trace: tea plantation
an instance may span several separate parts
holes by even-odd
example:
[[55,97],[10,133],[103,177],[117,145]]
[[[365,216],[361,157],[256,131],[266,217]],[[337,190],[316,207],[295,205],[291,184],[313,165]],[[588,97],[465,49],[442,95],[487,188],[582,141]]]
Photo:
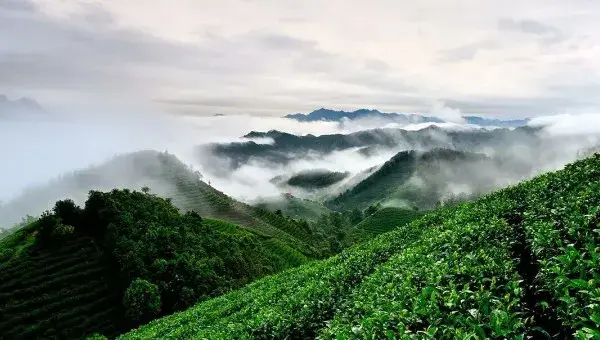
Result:
[[354,247],[326,260],[313,262],[257,281],[223,296],[208,300],[189,309],[152,322],[120,337],[124,339],[173,338],[221,339],[258,338],[388,339],[397,338],[579,338],[600,338],[600,186],[600,154],[591,158],[566,166],[564,170],[539,176],[533,180],[493,193],[473,202],[440,208],[409,224]]

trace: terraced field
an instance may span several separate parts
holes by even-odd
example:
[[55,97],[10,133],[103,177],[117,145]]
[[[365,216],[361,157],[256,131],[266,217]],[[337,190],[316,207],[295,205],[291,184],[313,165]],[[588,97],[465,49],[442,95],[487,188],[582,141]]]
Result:
[[355,227],[357,229],[376,235],[390,231],[397,227],[407,224],[424,215],[424,212],[417,211],[400,208],[386,207],[379,210],[372,215],[366,218]]
[[390,338],[568,338],[591,339],[600,337],[600,259],[597,251],[600,244],[600,154],[569,165],[562,171],[543,175],[522,184],[499,191],[472,202],[441,208],[413,222],[323,261],[316,261],[260,280],[224,296],[209,300],[185,311],[157,320],[119,338],[124,339],[170,338],[221,339],[244,338],[306,338],[341,339],[364,338],[375,339]]
[[80,338],[94,332],[102,332],[109,335],[118,334],[118,325],[122,315],[120,298],[109,285],[110,279],[109,267],[103,254],[96,246],[91,238],[82,237],[70,239],[57,249],[40,249],[35,245],[30,245],[20,253],[0,265],[0,328],[4,339],[47,338]]
[[278,198],[269,199],[257,203],[256,206],[272,211],[281,210],[283,214],[293,217],[293,218],[304,219],[311,221],[316,221],[320,216],[331,212],[332,211],[322,204],[311,200],[294,197],[276,197]]
[[204,223],[209,226],[217,230],[227,233],[251,233],[259,237],[260,240],[264,247],[276,255],[276,256],[279,261],[278,265],[282,268],[289,267],[295,267],[308,262],[312,260],[294,248],[278,239],[249,228],[241,227],[229,222],[219,220],[204,218]]
[[[123,303],[123,294],[128,285],[123,278],[122,272],[146,266],[138,275],[145,275],[162,285],[163,296],[169,297],[171,285],[163,280],[174,280],[178,269],[181,273],[178,283],[182,283],[183,274],[194,275],[183,269],[179,259],[190,261],[197,255],[215,261],[215,266],[204,273],[212,285],[204,288],[208,295],[203,298],[220,294],[270,273],[306,263],[315,258],[302,253],[317,254],[310,246],[298,237],[305,237],[301,223],[282,215],[244,205],[227,197],[212,193],[212,197],[233,206],[239,203],[241,208],[233,210],[249,212],[246,216],[266,227],[246,226],[211,218],[202,218],[197,214],[181,214],[167,201],[151,194],[137,193],[126,190],[115,190],[110,193],[97,193],[95,207],[78,215],[76,227],[66,234],[43,233],[43,218],[10,233],[0,241],[0,339],[47,338],[78,339],[94,333],[114,336],[130,328]],[[97,227],[94,223],[108,212],[107,207],[111,207],[112,222],[103,220],[117,230],[115,242],[106,243],[106,237],[87,231]],[[156,270],[152,262],[170,266],[175,273],[159,279],[149,270]],[[147,233],[148,238],[139,238],[135,247],[131,241],[119,237],[130,233]],[[145,265],[140,251],[155,252],[159,249],[166,249],[160,256],[149,256]],[[174,245],[188,246],[186,255],[173,255],[173,250],[182,251]],[[200,262],[186,262],[190,269],[199,270],[203,268]],[[162,228],[160,237],[154,232],[147,231],[152,227]],[[129,241],[116,253],[113,248]],[[197,300],[191,296],[186,302],[190,304]],[[219,271],[218,277],[213,274],[213,268]],[[151,223],[161,220],[160,227]],[[170,314],[173,310],[166,310],[163,315]],[[210,256],[217,252],[223,257]]]
[[453,191],[447,185],[457,185],[461,184],[485,192],[494,188],[493,180],[485,175],[487,169],[499,169],[494,160],[481,154],[467,152],[448,149],[434,149],[426,152],[420,152],[413,150],[399,152],[379,168],[353,187],[345,191],[338,196],[325,202],[326,207],[337,210],[365,209],[369,206],[376,203],[401,202],[406,205],[428,210],[435,208],[436,203]]

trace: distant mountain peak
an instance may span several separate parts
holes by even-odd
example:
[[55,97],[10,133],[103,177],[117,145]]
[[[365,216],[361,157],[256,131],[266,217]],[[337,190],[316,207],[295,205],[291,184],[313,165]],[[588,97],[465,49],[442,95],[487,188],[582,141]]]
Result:
[[[376,109],[360,109],[353,111],[340,111],[324,108],[323,107],[306,114],[298,113],[285,115],[284,118],[292,119],[303,122],[316,121],[341,121],[346,119],[352,120],[362,118],[380,118],[403,124],[428,123],[442,123],[446,120],[433,116],[427,116],[411,113],[388,113],[382,112]],[[476,116],[464,116],[465,122],[468,124],[484,126],[511,127],[516,127],[528,125],[529,119],[517,119],[509,120],[495,119]]]
[[9,99],[6,95],[0,93],[0,116],[13,115],[18,115],[36,113],[40,113],[44,111],[42,107],[34,100],[30,98],[24,97],[17,99],[13,100]]

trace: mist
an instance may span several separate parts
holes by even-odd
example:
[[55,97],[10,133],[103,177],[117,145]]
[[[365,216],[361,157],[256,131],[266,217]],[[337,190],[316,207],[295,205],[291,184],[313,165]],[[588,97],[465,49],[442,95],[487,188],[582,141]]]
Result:
[[[459,122],[395,125],[389,121],[368,119],[336,122],[299,122],[289,119],[245,115],[200,117],[171,115],[151,110],[116,111],[111,113],[62,114],[46,119],[3,120],[0,125],[0,141],[5,161],[0,169],[0,199],[3,203],[4,216],[0,216],[0,226],[6,227],[28,214],[36,215],[49,208],[59,199],[73,198],[81,203],[89,189],[108,190],[115,187],[126,187],[137,189],[149,183],[131,177],[129,166],[113,168],[102,175],[103,187],[92,187],[65,185],[61,180],[65,175],[83,169],[94,170],[115,156],[143,150],[167,151],[202,173],[204,181],[221,191],[243,201],[252,202],[263,197],[279,196],[286,191],[302,197],[318,199],[330,198],[359,182],[398,152],[411,149],[426,150],[436,147],[457,148],[449,142],[448,133],[460,131],[482,131],[481,127],[463,124]],[[599,146],[600,125],[596,114],[564,115],[533,118],[530,125],[539,130],[534,144],[530,139],[499,140],[498,145],[475,148],[471,151],[502,158],[505,162],[501,168],[480,170],[487,176],[477,183],[460,182],[449,183],[447,191],[455,192],[474,192],[481,181],[487,178],[494,188],[533,176],[543,171],[555,170],[576,159],[581,152]],[[226,160],[210,155],[198,157],[197,145],[248,141],[241,137],[251,131],[277,130],[297,135],[347,134],[372,128],[399,129],[418,132],[434,125],[439,129],[427,130],[435,145],[399,140],[394,147],[377,146],[366,152],[361,152],[361,148],[352,148],[325,153],[313,152],[304,153],[300,156],[290,153],[292,160],[285,164],[276,164],[256,158],[236,169],[229,169]],[[275,185],[271,182],[271,178],[315,169],[352,173],[347,178],[323,190],[312,191]],[[28,200],[33,194],[43,198],[43,202],[28,206]],[[266,138],[253,140],[258,144],[273,145],[273,140]],[[49,186],[53,187],[46,196],[38,194]],[[152,189],[156,192],[167,192],[170,188]],[[160,188],[162,183],[152,182],[152,186]],[[8,217],[6,211],[15,211]],[[447,114],[457,116],[457,112],[451,112]]]

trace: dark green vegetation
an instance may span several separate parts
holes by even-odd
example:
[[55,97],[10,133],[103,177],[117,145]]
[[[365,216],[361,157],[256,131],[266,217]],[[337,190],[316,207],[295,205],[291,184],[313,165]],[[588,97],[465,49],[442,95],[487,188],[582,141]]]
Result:
[[255,206],[272,211],[280,211],[285,215],[298,219],[305,219],[309,221],[314,221],[324,214],[328,214],[332,211],[323,205],[323,204],[307,199],[298,198],[290,194],[268,199],[264,199],[255,204]]
[[[432,126],[419,130],[413,131],[391,128],[383,128],[368,130],[347,134],[337,134],[316,136],[312,135],[299,136],[274,130],[266,132],[251,132],[245,136],[250,141],[205,145],[198,147],[198,152],[204,158],[210,155],[216,156],[220,160],[227,159],[231,168],[237,168],[252,161],[258,161],[262,163],[285,164],[300,158],[308,159],[338,151],[359,148],[372,147],[363,151],[363,155],[367,155],[373,152],[375,148],[405,150],[409,149],[422,150],[441,148],[448,148],[465,151],[480,152],[485,149],[491,148],[500,152],[505,150],[509,156],[512,152],[512,148],[521,145],[527,145],[533,147],[540,147],[540,151],[544,151],[543,140],[538,135],[538,129],[527,127],[521,127],[513,129],[501,129],[489,130],[483,129],[467,131],[453,131],[445,130],[436,126]],[[273,140],[273,144],[257,144],[251,138],[268,138]],[[222,171],[222,162],[213,162],[220,166],[213,171]],[[204,164],[208,167],[212,164]]]
[[[0,244],[0,327],[4,338],[48,337],[53,338],[79,338],[96,332],[112,336],[145,322],[186,308],[198,302],[230,291],[263,276],[335,254],[348,244],[343,238],[351,227],[349,219],[321,207],[327,214],[320,223],[290,218],[279,211],[274,212],[235,201],[199,180],[198,175],[168,154],[134,154],[138,157],[158,157],[161,167],[151,166],[144,169],[148,178],[164,176],[170,184],[170,198],[164,199],[150,193],[147,187],[140,192],[127,190],[113,190],[109,192],[92,191],[84,206],[78,207],[71,199],[57,202],[52,212],[45,213],[38,222],[31,218],[6,234]],[[228,220],[201,217],[199,213]]]
[[8,237],[13,234],[17,231],[27,226],[37,220],[37,219],[33,217],[28,215],[28,216],[22,219],[22,221],[9,228],[4,229],[0,229],[0,240],[1,240]]
[[60,247],[41,247],[35,240],[40,228],[39,222],[35,222],[23,228],[1,241],[0,246],[2,253],[0,268],[0,328],[2,339],[44,338],[80,338],[86,335],[92,330],[116,336],[119,321],[123,315],[119,296],[111,285],[111,274],[109,265],[103,251],[99,249],[93,238],[86,236],[65,237],[62,241]]
[[[127,190],[93,191],[82,208],[69,199],[57,202],[52,212],[45,213],[39,221],[30,217],[3,235],[0,254],[0,327],[5,338],[43,337],[78,338],[94,333],[112,336],[158,317],[182,310],[198,302],[242,286],[260,277],[332,255],[370,235],[355,233],[352,226],[363,219],[347,213],[334,213],[318,203],[290,197],[286,212],[297,210],[298,215],[311,215],[311,221],[290,218],[280,210],[255,207],[234,200],[201,181],[199,174],[166,153],[145,152],[127,156],[137,166],[132,171],[148,179],[155,179],[170,198],[164,199],[150,193],[147,187],[140,192]],[[92,184],[99,178],[78,174]]]
[[298,187],[310,190],[311,189],[319,189],[327,187],[339,182],[346,178],[351,173],[347,172],[334,172],[326,170],[315,170],[311,171],[307,171],[298,173],[289,178],[286,182],[287,185],[295,187]]
[[443,207],[405,226],[347,250],[327,260],[313,262],[260,280],[224,296],[209,300],[187,310],[153,322],[121,337],[125,339],[170,338],[204,338],[208,339],[261,338],[393,338],[405,336],[420,338],[549,338],[568,338],[574,336],[583,339],[600,337],[600,255],[600,154],[569,165],[562,171],[547,174],[486,196],[473,202]]
[[[255,233],[260,233],[267,237],[274,237],[283,241],[309,256],[319,257],[326,256],[329,250],[316,248],[299,239],[305,236],[303,223],[269,211],[251,206],[233,199],[202,181],[202,175],[183,163],[171,154],[152,151],[143,151],[116,157],[103,165],[83,170],[64,176],[47,186],[31,190],[12,203],[0,209],[0,220],[7,215],[14,215],[15,223],[29,211],[21,209],[26,206],[35,211],[42,211],[49,208],[48,203],[60,199],[71,198],[78,202],[84,202],[90,190],[110,190],[115,187],[139,188],[148,187],[159,196],[167,198],[178,208],[184,212],[196,211],[200,216],[228,221]],[[21,214],[17,219],[16,214]]]
[[498,171],[499,166],[492,160],[483,155],[447,149],[435,149],[426,152],[410,151],[399,152],[376,171],[355,186],[325,204],[335,210],[344,209],[365,208],[370,205],[390,201],[394,203],[428,209],[434,208],[436,204],[449,190],[448,185],[464,184],[482,191],[490,190],[493,186],[487,179],[492,171]]
[[372,214],[356,225],[357,229],[376,235],[390,231],[396,227],[405,225],[422,216],[425,214],[424,212],[407,209],[391,207],[384,207]]
[[217,220],[204,220],[195,212],[180,213],[169,201],[148,193],[125,190],[114,190],[108,193],[91,192],[84,208],[79,208],[71,201],[58,201],[52,213],[45,213],[40,220],[13,233],[2,241],[2,261],[0,273],[0,326],[6,338],[38,337],[78,338],[96,331],[111,335],[162,315],[187,308],[196,302],[241,286],[259,277],[306,262],[308,258],[284,240]]

